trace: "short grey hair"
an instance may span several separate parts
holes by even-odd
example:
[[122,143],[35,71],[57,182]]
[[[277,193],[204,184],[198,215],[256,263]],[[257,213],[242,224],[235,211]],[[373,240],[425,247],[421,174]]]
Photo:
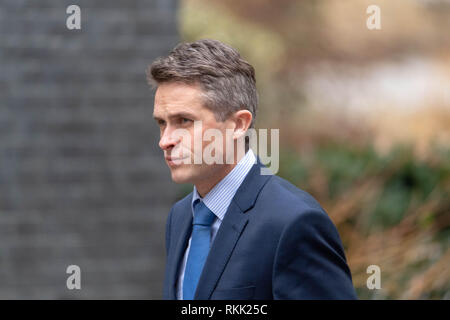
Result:
[[217,121],[224,121],[236,111],[245,109],[251,112],[252,118],[250,128],[254,127],[258,101],[258,95],[256,89],[255,71],[252,65],[245,61],[235,49],[217,40],[203,39],[189,43],[179,43],[167,56],[156,59],[149,67],[147,71],[147,81],[154,87],[166,82],[180,82],[188,84],[199,85],[202,91],[204,106],[213,112]]

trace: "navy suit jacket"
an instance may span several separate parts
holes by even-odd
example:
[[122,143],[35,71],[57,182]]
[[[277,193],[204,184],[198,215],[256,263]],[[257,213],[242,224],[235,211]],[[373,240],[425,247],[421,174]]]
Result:
[[[260,300],[277,299],[355,299],[356,295],[340,238],[336,228],[326,213],[312,196],[296,187],[287,181],[275,175],[260,175],[260,169],[262,165],[258,157],[258,162],[254,164],[233,198],[213,242],[198,283],[194,299],[237,299],[241,300],[256,299]],[[173,206],[168,216],[166,228],[166,249],[167,255],[163,294],[164,299],[176,299],[176,286],[181,263],[192,229],[192,192]]]

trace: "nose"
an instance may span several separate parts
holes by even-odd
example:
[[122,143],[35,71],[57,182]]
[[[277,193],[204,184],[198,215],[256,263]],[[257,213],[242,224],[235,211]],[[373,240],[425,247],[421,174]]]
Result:
[[159,142],[159,146],[163,151],[169,150],[175,146],[178,142],[178,139],[175,138],[169,128],[166,128],[162,134],[162,135]]

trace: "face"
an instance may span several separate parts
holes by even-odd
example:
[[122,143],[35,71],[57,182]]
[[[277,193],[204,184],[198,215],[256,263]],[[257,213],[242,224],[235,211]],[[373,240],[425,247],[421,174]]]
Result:
[[[223,146],[229,142],[225,141],[226,137],[226,129],[236,130],[236,123],[235,118],[231,117],[227,120],[223,121],[217,121],[213,112],[203,106],[201,95],[201,90],[198,86],[178,83],[164,83],[159,85],[155,95],[155,99],[153,116],[160,129],[160,137],[159,146],[164,152],[165,159],[171,171],[172,181],[179,183],[204,183],[211,179],[218,176],[224,169],[223,164],[208,164],[202,159],[200,164],[194,163],[195,152],[200,158],[204,151],[212,141],[202,141],[202,148],[194,148],[195,137],[203,137],[204,132],[209,129],[216,129],[221,131],[224,141],[221,142]],[[200,120],[201,126],[198,125]]]

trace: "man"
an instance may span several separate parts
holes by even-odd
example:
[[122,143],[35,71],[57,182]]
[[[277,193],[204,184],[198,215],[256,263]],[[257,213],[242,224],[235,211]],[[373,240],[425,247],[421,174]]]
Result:
[[[278,176],[261,174],[264,166],[247,145],[245,155],[237,151],[239,143],[254,124],[257,107],[257,97],[254,68],[240,56],[236,50],[216,40],[200,40],[195,42],[178,44],[168,56],[157,59],[149,68],[148,81],[157,87],[154,106],[154,117],[160,128],[160,145],[175,183],[193,183],[193,192],[175,204],[169,214],[166,227],[166,240],[167,260],[163,295],[165,299],[350,299],[356,298],[345,256],[337,230],[325,212],[313,197]],[[205,143],[199,148],[194,139],[212,129],[224,134],[214,155],[222,161],[211,163],[205,160],[205,151],[213,142]]]

